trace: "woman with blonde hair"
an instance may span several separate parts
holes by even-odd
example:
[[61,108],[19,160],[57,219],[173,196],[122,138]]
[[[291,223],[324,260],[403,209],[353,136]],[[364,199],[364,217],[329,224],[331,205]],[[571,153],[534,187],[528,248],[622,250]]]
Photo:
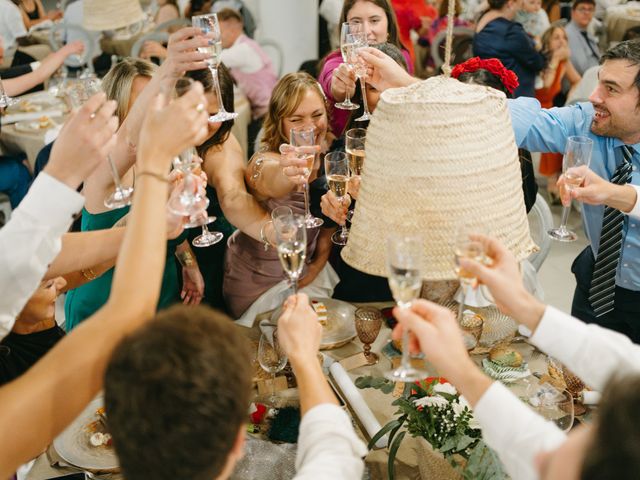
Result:
[[[306,73],[291,73],[284,76],[275,86],[264,121],[261,148],[250,160],[245,175],[245,179],[253,195],[268,212],[280,206],[288,206],[295,213],[304,213],[303,193],[299,191],[299,186],[307,180],[316,180],[321,162],[316,161],[307,179],[305,175],[306,160],[297,159],[294,149],[288,145],[290,130],[297,127],[314,127],[318,147],[309,147],[313,151],[325,152],[329,143],[328,123],[325,99],[321,87],[315,79]],[[243,324],[252,324],[256,314],[273,308],[280,304],[287,292],[285,277],[275,249],[237,230],[229,239],[225,262],[225,273],[223,291],[229,312]],[[327,264],[331,246],[330,237],[334,230],[307,228],[306,266],[299,284],[300,288],[313,287],[305,290],[313,296],[330,296],[338,277]]]

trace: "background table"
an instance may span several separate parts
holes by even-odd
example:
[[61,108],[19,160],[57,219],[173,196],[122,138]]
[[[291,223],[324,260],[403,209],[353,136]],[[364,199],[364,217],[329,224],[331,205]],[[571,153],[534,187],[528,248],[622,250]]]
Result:
[[640,25],[640,2],[633,2],[607,7],[605,21],[608,42],[621,42],[625,33],[630,28]]

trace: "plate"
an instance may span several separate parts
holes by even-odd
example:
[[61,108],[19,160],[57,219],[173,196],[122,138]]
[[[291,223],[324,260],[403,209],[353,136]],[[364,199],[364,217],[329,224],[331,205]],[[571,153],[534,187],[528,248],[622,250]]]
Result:
[[25,98],[18,98],[18,102],[8,109],[10,113],[25,112],[39,112],[59,108],[61,104],[60,101],[46,92],[36,93]]
[[53,441],[54,448],[61,458],[71,465],[86,470],[103,472],[119,470],[118,461],[113,447],[92,447],[89,442],[90,433],[87,428],[89,424],[97,419],[96,412],[104,403],[102,393],[92,400],[82,413]]
[[[465,306],[465,310],[470,310],[481,315],[484,321],[483,328],[478,347],[471,351],[471,353],[487,353],[494,346],[501,343],[510,341],[515,335],[517,331],[518,325],[513,319],[501,313],[495,306],[483,307],[479,307]],[[457,315],[458,309],[458,302],[452,301],[443,305],[450,309]]]
[[18,122],[14,124],[16,130],[21,132],[32,133],[41,132],[45,132],[50,129],[54,128],[58,125],[56,121],[49,117],[49,122],[47,126],[43,128],[38,120]]
[[[320,346],[321,350],[333,349],[345,345],[356,337],[355,324],[355,315],[356,307],[344,301],[328,298],[314,298],[310,300],[314,300],[324,303],[327,309],[327,321],[323,328],[323,333]],[[281,307],[279,307],[271,314],[271,321],[275,324],[281,313]]]

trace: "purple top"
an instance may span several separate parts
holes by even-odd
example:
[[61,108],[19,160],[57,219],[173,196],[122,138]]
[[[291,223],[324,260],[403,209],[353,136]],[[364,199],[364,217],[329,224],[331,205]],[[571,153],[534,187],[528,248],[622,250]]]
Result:
[[[339,50],[335,50],[327,56],[321,72],[317,78],[327,98],[329,106],[329,114],[331,131],[338,137],[341,136],[349,118],[350,111],[344,110],[333,107],[336,102],[331,92],[331,84],[333,71],[343,62],[341,54]],[[409,54],[406,50],[402,49],[402,53],[405,58],[408,68],[409,73],[413,74],[413,65]]]

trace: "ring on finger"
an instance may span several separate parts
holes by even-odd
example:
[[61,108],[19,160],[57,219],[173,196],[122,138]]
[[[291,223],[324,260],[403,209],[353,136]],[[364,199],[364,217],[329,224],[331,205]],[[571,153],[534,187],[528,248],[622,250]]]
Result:
[[199,113],[201,113],[205,111],[205,107],[203,103],[199,103],[196,107],[196,111]]

